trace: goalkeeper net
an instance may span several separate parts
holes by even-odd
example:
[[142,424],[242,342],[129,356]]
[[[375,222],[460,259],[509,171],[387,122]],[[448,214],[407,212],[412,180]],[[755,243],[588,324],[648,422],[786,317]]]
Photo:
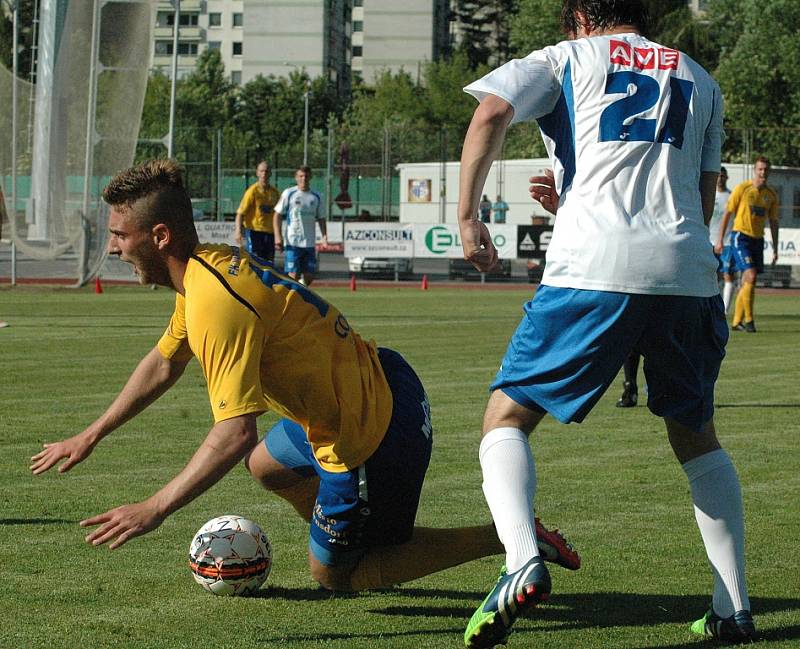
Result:
[[[103,264],[107,239],[107,208],[101,198],[102,189],[112,175],[133,162],[148,74],[152,4],[150,0],[40,0],[35,87],[18,77],[16,91],[16,110],[0,110],[0,176],[4,181],[10,239],[21,254],[40,260],[57,260],[73,267],[79,284],[91,278]],[[0,105],[12,107],[14,76],[0,65]],[[16,186],[12,188],[12,175],[16,176]],[[16,134],[16,144],[12,143],[12,132]]]

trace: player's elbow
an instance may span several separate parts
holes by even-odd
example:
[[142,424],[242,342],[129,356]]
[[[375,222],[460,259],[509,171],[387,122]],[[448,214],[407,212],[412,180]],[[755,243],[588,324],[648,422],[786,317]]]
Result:
[[473,122],[479,125],[504,128],[508,126],[512,119],[514,114],[514,110],[512,105],[503,99],[494,95],[487,95],[481,102],[475,112],[473,118]]

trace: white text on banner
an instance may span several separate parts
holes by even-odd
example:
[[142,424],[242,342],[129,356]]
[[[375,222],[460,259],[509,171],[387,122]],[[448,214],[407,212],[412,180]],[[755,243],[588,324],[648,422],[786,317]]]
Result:
[[413,230],[412,226],[396,223],[379,223],[357,222],[355,223],[346,223],[344,230],[344,256],[349,257],[414,257]]

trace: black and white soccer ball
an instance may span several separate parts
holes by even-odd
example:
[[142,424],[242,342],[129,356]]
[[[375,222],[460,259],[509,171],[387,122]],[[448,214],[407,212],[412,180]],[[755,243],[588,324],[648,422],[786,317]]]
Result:
[[191,543],[189,553],[189,565],[194,578],[202,587],[216,595],[228,595],[233,596],[250,595],[256,592],[266,580],[272,567],[272,551],[268,537],[258,525],[249,519],[234,515],[228,515],[215,518],[209,521],[198,530]]

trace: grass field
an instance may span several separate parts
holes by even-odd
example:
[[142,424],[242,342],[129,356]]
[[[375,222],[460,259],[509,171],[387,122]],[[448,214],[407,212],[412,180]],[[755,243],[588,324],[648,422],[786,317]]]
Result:
[[[76,521],[119,504],[145,498],[179,471],[212,424],[203,378],[194,362],[178,385],[147,411],[100,444],[90,458],[67,474],[30,475],[27,465],[42,443],[78,433],[108,405],[140,358],[154,345],[171,314],[172,292],[128,287],[107,289],[102,295],[68,289],[22,288],[0,290],[0,316],[12,324],[0,333],[0,550],[3,584],[0,594],[0,647],[278,647],[401,648],[458,647],[468,618],[496,577],[502,558],[483,559],[385,592],[335,598],[317,590],[306,569],[306,525],[282,502],[260,490],[241,467],[154,532],[115,551],[87,546]],[[533,437],[539,482],[537,509],[546,525],[560,527],[582,553],[584,568],[574,573],[553,567],[553,602],[517,624],[510,647],[595,648],[608,647],[669,648],[706,646],[703,640],[689,633],[688,623],[702,614],[710,601],[711,577],[693,517],[686,478],[668,448],[662,424],[644,408],[617,410],[619,380],[582,426],[563,426],[547,418]],[[757,298],[758,335],[732,334],[717,393],[717,427],[742,479],[748,530],[748,570],[754,613],[769,647],[800,647],[800,398],[797,385],[800,297],[760,294]],[[490,519],[481,491],[477,450],[486,390],[529,291],[436,289],[426,292],[407,289],[322,289],[320,293],[341,308],[358,331],[402,352],[418,370],[432,400],[435,446],[418,520],[428,526],[475,525]],[[214,598],[193,582],[186,563],[190,538],[206,520],[225,513],[241,514],[261,523],[272,539],[275,564],[267,586],[257,598]]]

